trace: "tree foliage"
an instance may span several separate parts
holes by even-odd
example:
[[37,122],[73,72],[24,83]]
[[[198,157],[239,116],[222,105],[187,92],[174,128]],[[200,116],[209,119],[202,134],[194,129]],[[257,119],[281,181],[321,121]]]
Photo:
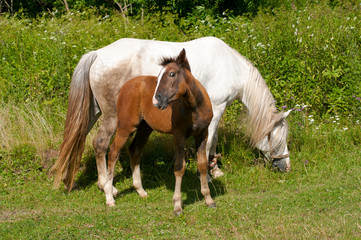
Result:
[[[287,0],[283,1],[273,0],[194,0],[54,0],[33,0],[35,1],[21,0],[16,1],[10,0],[0,0],[0,13],[8,12],[12,13],[21,12],[27,16],[34,17],[44,12],[56,11],[65,12],[71,10],[80,11],[84,11],[90,8],[95,8],[99,12],[103,14],[108,14],[109,12],[120,11],[124,7],[129,6],[130,10],[129,14],[137,15],[143,11],[150,13],[166,11],[174,12],[183,17],[194,14],[195,10],[199,7],[205,8],[210,13],[214,15],[220,15],[227,13],[233,16],[247,14],[253,16],[261,9],[267,9],[271,10],[281,6],[281,5],[293,7],[302,7],[308,4],[318,3],[320,1],[314,0],[309,0],[305,1],[299,0]],[[339,0],[326,0],[330,5],[334,6],[339,4]]]

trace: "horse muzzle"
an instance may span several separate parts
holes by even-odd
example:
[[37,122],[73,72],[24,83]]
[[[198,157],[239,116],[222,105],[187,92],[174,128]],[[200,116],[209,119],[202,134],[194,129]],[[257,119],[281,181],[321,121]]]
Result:
[[153,105],[161,110],[165,109],[166,107],[167,109],[168,104],[169,104],[167,100],[168,99],[163,98],[159,95],[158,95],[154,97],[153,97],[152,101]]
[[288,158],[275,158],[272,163],[274,168],[276,168],[282,172],[288,172],[290,171],[290,167],[291,167],[289,163],[289,160],[287,161]]

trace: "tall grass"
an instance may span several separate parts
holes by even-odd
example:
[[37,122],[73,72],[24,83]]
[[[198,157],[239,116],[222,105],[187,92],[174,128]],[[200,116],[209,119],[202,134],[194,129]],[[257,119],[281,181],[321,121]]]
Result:
[[[30,144],[34,146],[41,151],[50,147],[54,147],[60,142],[59,127],[64,123],[64,112],[51,112],[41,109],[35,105],[30,103],[17,108],[14,104],[4,104],[0,106],[0,144],[4,149],[11,150],[14,146]],[[52,121],[48,120],[52,119]]]
[[[184,18],[168,13],[156,13],[145,16],[144,22],[135,16],[127,21],[117,14],[101,16],[92,10],[61,15],[51,15],[45,14],[34,19],[19,18],[18,16],[0,16],[0,67],[1,136],[1,146],[11,152],[13,147],[22,144],[29,144],[36,147],[38,153],[59,147],[67,104],[67,94],[73,69],[83,54],[109,44],[120,38],[129,37],[170,41],[185,41],[204,36],[212,35],[222,39],[252,61],[261,72],[275,97],[280,110],[295,109],[289,117],[292,123],[290,141],[302,142],[308,132],[300,127],[309,124],[308,115],[320,123],[330,121],[330,117],[341,116],[343,120],[342,125],[347,128],[360,119],[360,88],[359,73],[361,72],[360,55],[361,36],[360,31],[360,5],[344,5],[332,8],[328,5],[323,3],[308,5],[300,9],[288,7],[275,9],[272,13],[268,11],[260,12],[252,20],[242,17],[215,17],[207,15],[207,11],[202,8],[196,8],[195,15]],[[243,158],[252,161],[255,153],[246,144],[240,149],[233,139],[240,138],[246,142],[240,122],[236,127],[232,124],[240,120],[241,103],[237,102],[228,110],[224,119],[224,129],[229,129],[219,140],[219,151],[229,154],[229,160]],[[291,147],[301,151],[300,145],[296,144]],[[91,147],[90,136],[87,145]],[[299,130],[299,135],[292,135]],[[237,165],[237,161],[229,161]]]
[[222,39],[252,61],[261,72],[270,87],[279,107],[295,108],[296,105],[308,105],[310,113],[318,117],[326,117],[337,114],[348,115],[351,111],[358,115],[360,103],[356,98],[361,97],[359,75],[361,71],[361,40],[360,36],[361,22],[360,14],[361,8],[359,4],[346,4],[332,8],[324,3],[308,5],[303,8],[277,8],[272,13],[268,11],[259,13],[252,20],[242,17],[228,17],[220,18],[207,15],[206,9],[200,8],[193,15],[183,19],[169,13],[156,13],[145,17],[144,21],[134,16],[127,21],[117,14],[102,16],[96,15],[94,10],[83,12],[75,12],[50,18],[48,14],[32,19],[18,19],[17,17],[1,16],[0,51],[2,70],[0,70],[0,85],[1,99],[5,102],[36,102],[43,105],[60,106],[65,110],[70,77],[75,66],[83,54],[109,44],[120,38],[128,37],[169,41],[184,41],[211,35]]

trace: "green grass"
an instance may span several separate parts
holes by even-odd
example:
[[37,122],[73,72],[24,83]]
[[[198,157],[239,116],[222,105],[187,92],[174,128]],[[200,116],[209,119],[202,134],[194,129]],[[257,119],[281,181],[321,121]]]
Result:
[[[209,185],[217,206],[216,210],[207,208],[200,192],[200,184],[196,172],[196,167],[191,140],[187,145],[189,161],[182,185],[182,196],[184,207],[184,214],[179,217],[174,217],[172,197],[174,188],[174,180],[172,160],[173,154],[169,147],[171,137],[158,134],[153,135],[145,150],[142,160],[143,184],[150,197],[142,200],[133,188],[127,154],[125,150],[117,169],[115,184],[120,193],[113,208],[106,207],[104,194],[97,189],[95,160],[89,145],[86,152],[81,170],[78,176],[79,188],[68,194],[62,189],[54,190],[46,168],[34,168],[34,163],[39,158],[31,148],[22,155],[27,161],[22,163],[24,167],[15,174],[1,174],[0,215],[0,235],[4,239],[65,238],[82,239],[86,238],[161,239],[207,238],[212,239],[344,239],[356,239],[361,238],[360,172],[361,168],[359,143],[361,134],[360,126],[349,124],[347,130],[335,123],[314,123],[297,128],[297,112],[290,120],[294,130],[290,135],[292,171],[286,174],[274,171],[261,161],[257,151],[252,151],[242,140],[245,136],[230,135],[226,129],[221,129],[220,134],[221,144],[231,142],[229,150],[223,151],[223,169],[226,173],[224,177],[215,180]],[[237,133],[237,122],[233,122],[232,126]]]
[[[46,14],[35,19],[0,16],[0,235],[0,239],[188,239],[361,239],[361,177],[360,144],[361,140],[360,113],[360,10],[358,5],[342,5],[332,8],[324,4],[314,4],[303,9],[277,8],[270,14],[261,12],[251,20],[241,17],[218,18],[202,13],[184,19],[168,13],[146,16],[143,25],[137,16],[126,22],[117,14],[108,17],[96,15],[92,10],[49,18]],[[218,151],[223,154],[222,165],[225,176],[212,182],[210,188],[217,205],[217,209],[208,209],[200,192],[200,184],[197,176],[193,140],[187,142],[187,168],[182,187],[184,214],[179,217],[174,217],[172,197],[174,188],[172,137],[154,134],[147,145],[142,160],[142,179],[149,198],[141,199],[133,189],[127,153],[125,149],[116,170],[115,184],[120,192],[114,208],[106,208],[104,194],[96,187],[97,175],[91,141],[96,133],[95,128],[88,137],[81,167],[77,177],[79,188],[69,194],[62,189],[54,190],[48,172],[57,156],[65,120],[69,82],[72,71],[83,54],[106,45],[122,37],[129,37],[175,41],[183,41],[209,35],[219,37],[250,59],[261,72],[275,97],[279,109],[297,109],[289,115],[290,126],[289,147],[291,154],[292,171],[286,174],[275,172],[258,151],[250,148],[241,123],[244,109],[238,102],[229,107],[222,121],[219,134]]]

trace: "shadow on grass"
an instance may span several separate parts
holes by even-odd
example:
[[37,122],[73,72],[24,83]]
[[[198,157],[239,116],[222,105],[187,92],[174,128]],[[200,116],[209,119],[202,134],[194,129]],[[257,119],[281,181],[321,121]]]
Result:
[[[146,145],[142,155],[141,162],[142,182],[145,190],[155,189],[164,186],[171,191],[174,191],[175,183],[175,178],[173,170],[174,166],[174,161],[173,140],[171,136],[166,136],[157,134],[153,134],[151,138]],[[197,173],[195,152],[193,139],[189,139],[186,144],[186,159],[187,165],[185,174],[182,181],[182,195],[187,197],[182,204],[188,205],[203,199],[200,188],[200,180]],[[92,151],[84,153],[83,163],[79,171],[77,179],[77,189],[85,189],[97,182],[97,173],[96,160]],[[128,147],[129,142],[122,150],[117,166],[121,165],[122,171],[116,171],[113,183],[121,182],[132,177],[129,161]],[[225,188],[220,179],[213,179],[212,183],[208,183],[211,192],[211,196],[214,198],[225,193]],[[135,192],[135,188],[132,187],[119,191],[118,197]]]
[[[145,147],[142,156],[141,161],[142,183],[145,190],[155,189],[164,186],[171,191],[174,191],[175,183],[175,178],[173,170],[174,162],[173,140],[172,136],[153,133]],[[223,127],[220,128],[217,151],[232,157],[231,167],[240,168],[264,164],[259,162],[259,154],[257,150],[250,149],[248,145],[248,138],[240,131]],[[186,158],[187,166],[185,174],[182,180],[182,195],[187,197],[182,204],[188,205],[204,199],[201,193],[200,182],[197,172],[196,161],[196,155],[194,147],[194,140],[191,138],[186,141]],[[97,179],[97,173],[95,156],[92,151],[84,154],[84,163],[77,179],[78,189],[84,189],[96,183]],[[116,174],[113,183],[121,182],[132,177],[129,161],[128,147],[131,141],[129,141],[121,151],[120,158],[117,164]],[[212,198],[225,194],[226,190],[221,178],[219,179],[213,179],[209,186]],[[119,191],[118,197],[135,192],[133,186]],[[121,164],[122,171],[118,170]],[[221,166],[222,159],[219,165]]]

